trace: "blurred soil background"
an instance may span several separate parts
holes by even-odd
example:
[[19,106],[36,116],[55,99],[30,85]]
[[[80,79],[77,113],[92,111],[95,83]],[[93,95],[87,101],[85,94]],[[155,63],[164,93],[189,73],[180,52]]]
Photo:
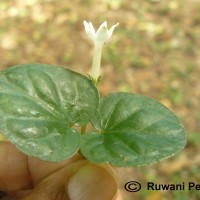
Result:
[[64,66],[80,73],[89,74],[91,65],[93,50],[92,42],[87,38],[83,25],[83,20],[92,21],[96,29],[106,19],[108,23],[108,27],[119,22],[110,42],[104,46],[101,71],[102,77],[99,87],[102,96],[112,92],[121,91],[137,93],[153,98],[162,103],[177,114],[185,126],[188,142],[185,149],[173,157],[153,165],[141,167],[116,169],[119,176],[119,184],[125,200],[200,200],[200,191],[148,191],[144,189],[137,193],[127,193],[123,187],[125,182],[133,180],[140,182],[145,189],[147,181],[158,183],[179,183],[193,181],[200,184],[200,66],[200,0],[98,0],[94,1],[90,0],[83,1],[79,0],[68,1],[54,0],[0,0],[0,69],[24,63],[44,63]]

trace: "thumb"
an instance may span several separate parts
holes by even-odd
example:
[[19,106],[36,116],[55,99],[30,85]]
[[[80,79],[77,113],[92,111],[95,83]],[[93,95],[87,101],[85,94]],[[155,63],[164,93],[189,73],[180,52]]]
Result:
[[106,169],[106,166],[103,167],[89,163],[88,163],[82,167],[79,171],[70,178],[67,186],[67,190],[69,197],[69,199],[76,200],[91,200],[89,199],[96,200],[109,200],[113,199],[117,191],[117,185],[115,180],[108,167]]
[[24,200],[33,200],[37,199],[44,200],[103,200],[113,200],[117,192],[117,184],[115,179],[110,169],[105,165],[96,165],[92,164],[87,161],[83,160],[79,160],[55,172],[46,178],[39,184],[36,187]]

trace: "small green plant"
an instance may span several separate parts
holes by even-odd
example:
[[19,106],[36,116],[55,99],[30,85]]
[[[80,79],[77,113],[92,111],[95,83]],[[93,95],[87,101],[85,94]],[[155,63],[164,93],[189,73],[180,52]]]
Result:
[[[85,30],[90,39],[94,42],[95,48],[91,76],[85,76],[60,66],[52,66],[44,64],[30,64],[20,65],[6,69],[0,72],[0,130],[7,139],[18,147],[22,151],[30,156],[34,156],[47,161],[55,162],[62,161],[74,155],[78,151],[87,159],[95,163],[108,163],[115,166],[134,166],[150,164],[171,156],[182,149],[186,145],[186,140],[183,126],[176,116],[164,106],[152,99],[138,94],[124,93],[113,93],[101,98],[98,92],[97,85],[99,81],[101,52],[103,44],[109,41],[117,24],[113,26],[108,31],[106,22],[102,23],[96,33],[91,22],[84,21]],[[92,124],[95,130],[93,131],[87,131],[87,124]],[[80,132],[78,131],[77,127],[80,127]]]

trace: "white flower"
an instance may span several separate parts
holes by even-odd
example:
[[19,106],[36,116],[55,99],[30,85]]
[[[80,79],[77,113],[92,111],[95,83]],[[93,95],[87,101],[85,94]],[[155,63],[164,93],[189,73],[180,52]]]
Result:
[[109,41],[116,26],[118,26],[118,23],[114,25],[108,30],[106,21],[101,24],[96,33],[95,30],[91,22],[87,22],[85,21],[83,22],[85,29],[86,33],[90,39],[94,42],[94,51],[93,60],[92,64],[91,77],[95,85],[97,85],[99,79],[100,73],[100,68],[101,56],[102,48],[103,44]]
[[106,21],[102,23],[96,32],[95,31],[95,30],[92,23],[91,22],[83,21],[86,33],[91,40],[95,43],[105,43],[109,41],[116,26],[118,26],[118,23],[114,25],[110,28],[110,29],[109,31],[107,27],[107,23]]

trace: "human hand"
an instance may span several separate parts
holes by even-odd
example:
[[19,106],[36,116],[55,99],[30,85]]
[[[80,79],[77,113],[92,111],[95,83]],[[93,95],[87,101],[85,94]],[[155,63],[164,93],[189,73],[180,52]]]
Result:
[[[4,191],[0,193],[0,199],[7,200],[91,200],[121,200],[117,192],[117,185],[115,177],[114,179],[114,174],[110,167],[106,165],[94,165],[85,160],[80,156],[77,155],[63,162],[53,163],[42,161],[36,158],[29,157],[21,152],[12,144],[6,141],[0,141],[0,191]],[[4,192],[8,194],[4,197]]]

